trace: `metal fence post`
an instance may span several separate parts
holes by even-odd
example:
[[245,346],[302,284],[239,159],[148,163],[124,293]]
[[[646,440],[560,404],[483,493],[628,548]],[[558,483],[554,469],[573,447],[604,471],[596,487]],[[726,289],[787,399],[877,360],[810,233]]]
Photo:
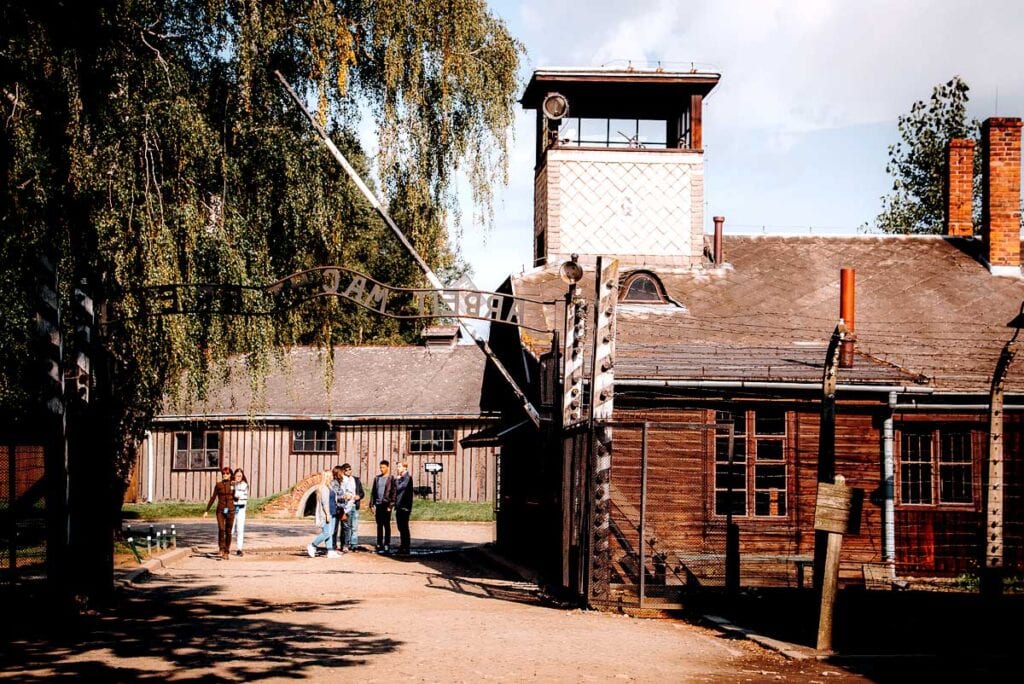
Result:
[[646,420],[642,427],[641,458],[640,518],[639,525],[638,561],[639,573],[639,607],[644,609],[645,597],[645,555],[646,533],[645,529],[647,486],[647,469],[648,461],[647,444],[648,424]]

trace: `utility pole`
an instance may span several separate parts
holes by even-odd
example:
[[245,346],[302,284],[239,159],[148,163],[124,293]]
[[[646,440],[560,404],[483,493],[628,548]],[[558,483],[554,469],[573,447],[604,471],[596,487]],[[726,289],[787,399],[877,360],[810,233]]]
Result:
[[985,523],[983,561],[980,579],[982,593],[989,596],[996,596],[1002,593],[1002,572],[1004,556],[1004,444],[1003,415],[1004,395],[1003,384],[1009,368],[1018,350],[1019,327],[1002,350],[992,377],[990,396],[988,451],[987,460],[987,484],[985,502]]
[[[841,319],[830,339],[825,358],[823,373],[819,436],[817,483],[833,484],[835,476],[835,431],[837,374],[841,346],[846,330],[845,325]],[[826,550],[828,543],[828,533],[816,529],[815,538],[813,573],[813,587],[821,588],[825,567]]]
[[[431,286],[438,290],[444,289],[443,284],[397,225],[378,199],[369,189],[352,166],[330,138],[325,130],[305,106],[287,81],[279,71],[274,71],[277,77],[294,101],[305,115],[328,149],[349,177],[386,223],[423,272]],[[460,328],[476,343],[510,387],[535,427],[540,428],[540,415],[510,373],[496,356],[486,340],[460,318],[458,318]]]

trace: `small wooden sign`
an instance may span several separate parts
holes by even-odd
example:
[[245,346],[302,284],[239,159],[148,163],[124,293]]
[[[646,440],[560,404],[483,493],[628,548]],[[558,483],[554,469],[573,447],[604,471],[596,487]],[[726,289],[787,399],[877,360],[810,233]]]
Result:
[[818,483],[814,528],[823,531],[841,534],[855,534],[859,533],[860,511],[860,506],[863,494],[862,490],[849,487],[843,484]]

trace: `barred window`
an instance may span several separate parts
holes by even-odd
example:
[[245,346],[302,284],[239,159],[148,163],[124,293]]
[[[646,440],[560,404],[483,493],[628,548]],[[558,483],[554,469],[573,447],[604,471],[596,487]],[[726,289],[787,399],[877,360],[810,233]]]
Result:
[[410,453],[454,453],[454,430],[450,428],[415,428],[410,430]]
[[754,517],[783,517],[787,515],[788,467],[787,461],[785,412],[777,409],[761,409],[746,411],[716,411],[716,423],[723,426],[732,423],[734,436],[733,461],[730,467],[728,453],[728,429],[720,427],[716,430],[714,486],[715,490],[715,515],[747,516],[752,509]]
[[322,430],[307,429],[303,430],[294,430],[292,448],[293,453],[338,453],[337,432],[332,430]]
[[956,432],[941,434],[941,449],[939,455],[939,503],[969,504],[973,502],[973,489],[971,436],[969,432]]
[[172,456],[172,470],[217,470],[220,466],[220,433],[213,431],[200,431],[198,432],[175,432],[174,437],[174,448]]
[[970,430],[944,430],[936,428],[912,428],[903,430],[900,442],[900,503],[908,505],[957,504],[970,504],[974,502],[973,486],[974,464],[971,434]]

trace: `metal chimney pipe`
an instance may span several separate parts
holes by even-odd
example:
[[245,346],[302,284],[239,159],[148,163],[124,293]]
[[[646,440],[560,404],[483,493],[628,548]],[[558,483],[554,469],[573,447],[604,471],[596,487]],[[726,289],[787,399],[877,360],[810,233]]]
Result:
[[854,364],[855,318],[855,270],[851,268],[842,268],[840,275],[840,318],[845,324],[847,331],[840,348],[839,367],[844,368],[852,368]]
[[717,267],[723,263],[723,249],[722,245],[723,237],[723,227],[725,219],[722,215],[713,217],[714,227],[714,236],[713,251],[714,265]]

